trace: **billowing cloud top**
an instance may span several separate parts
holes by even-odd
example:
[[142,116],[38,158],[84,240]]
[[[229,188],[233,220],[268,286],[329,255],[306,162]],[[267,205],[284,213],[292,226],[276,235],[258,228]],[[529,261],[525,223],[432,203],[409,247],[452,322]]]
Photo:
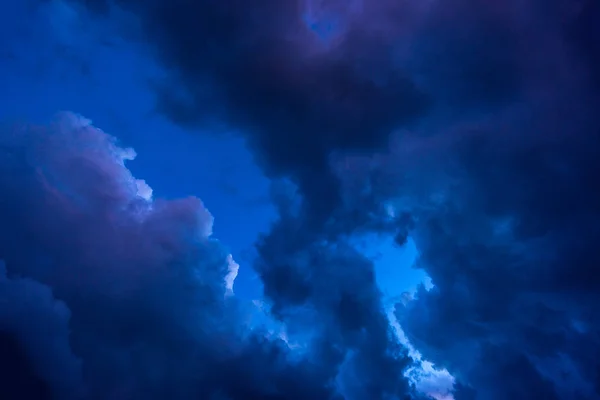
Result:
[[321,399],[406,399],[419,397],[402,374],[411,365],[407,350],[393,337],[375,282],[372,264],[351,246],[352,235],[372,232],[395,235],[401,245],[411,236],[420,252],[419,263],[435,285],[396,306],[396,316],[408,338],[425,357],[456,376],[455,399],[595,399],[600,397],[600,317],[595,309],[600,291],[600,256],[596,245],[600,215],[600,101],[600,6],[593,0],[508,1],[460,0],[341,2],[331,1],[73,0],[105,18],[121,8],[139,19],[144,39],[169,73],[164,82],[155,83],[159,109],[176,122],[189,127],[231,128],[243,135],[269,177],[289,179],[300,201],[278,192],[279,219],[257,244],[259,273],[273,317],[286,325],[285,341],[249,332],[238,322],[245,309],[228,295],[233,265],[210,235],[211,217],[198,200],[150,200],[148,186],[134,179],[122,164],[127,155],[106,134],[70,116],[48,127],[25,127],[3,135],[1,202],[0,256],[6,261],[5,287],[31,287],[41,304],[19,298],[19,289],[9,298],[34,316],[43,315],[64,371],[48,367],[49,356],[32,327],[12,315],[2,315],[7,332],[20,338],[32,369],[53,392],[102,398]]

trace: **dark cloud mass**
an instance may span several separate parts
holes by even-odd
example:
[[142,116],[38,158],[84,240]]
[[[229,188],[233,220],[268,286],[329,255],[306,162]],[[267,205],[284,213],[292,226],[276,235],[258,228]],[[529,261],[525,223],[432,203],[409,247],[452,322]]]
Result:
[[257,243],[258,258],[254,267],[264,283],[265,302],[274,318],[285,325],[285,340],[242,323],[250,309],[229,293],[224,279],[231,270],[227,255],[210,234],[212,218],[198,199],[145,200],[143,182],[136,181],[122,163],[133,154],[117,147],[111,138],[81,119],[68,115],[45,127],[27,126],[3,130],[0,157],[0,256],[6,263],[0,298],[12,306],[0,313],[0,348],[10,349],[10,389],[54,393],[60,398],[123,399],[149,398],[406,400],[421,397],[403,375],[412,362],[391,331],[371,263],[351,245],[353,237],[365,233],[395,235],[400,246],[411,236],[420,252],[418,265],[428,273],[434,286],[397,305],[395,315],[413,345],[437,366],[447,368],[456,378],[454,399],[498,400],[543,399],[600,399],[600,250],[600,115],[600,8],[594,0],[510,0],[338,1],[73,0],[104,19],[121,9],[139,18],[142,36],[167,72],[164,81],[155,82],[159,110],[177,123],[192,128],[233,129],[245,137],[259,164],[272,179],[288,179],[300,202],[285,193],[274,196],[281,216]]
[[[396,354],[386,352],[387,329],[381,318],[369,315],[369,307],[377,307],[372,285],[364,293],[364,304],[358,304],[351,289],[360,276],[345,277],[349,282],[326,296],[312,296],[315,317],[323,318],[322,329],[311,333],[308,321],[291,326],[287,341],[298,339],[304,350],[293,351],[283,338],[268,336],[268,327],[244,322],[259,311],[235,299],[230,292],[225,279],[233,271],[232,262],[216,240],[210,238],[212,217],[198,199],[148,200],[148,185],[132,177],[123,162],[136,156],[131,149],[120,149],[112,138],[81,118],[67,113],[48,126],[22,126],[3,130],[0,162],[2,198],[0,240],[0,253],[7,266],[0,277],[2,309],[0,319],[3,372],[3,398],[19,399],[31,392],[31,398],[48,398],[50,392],[60,399],[204,398],[209,399],[336,399],[337,367],[342,364],[352,373],[365,375],[370,386],[356,385],[361,397],[391,392],[409,393],[407,381],[382,378],[383,373],[400,374],[408,359],[400,349]],[[360,322],[354,322],[348,312],[359,306],[364,310]],[[391,369],[362,369],[362,359]],[[379,341],[366,341],[360,328],[368,329]],[[368,275],[370,265],[362,263],[355,269]],[[300,337],[293,328],[307,332],[314,337]],[[357,263],[350,252],[347,263]],[[347,307],[336,313],[333,307]]]

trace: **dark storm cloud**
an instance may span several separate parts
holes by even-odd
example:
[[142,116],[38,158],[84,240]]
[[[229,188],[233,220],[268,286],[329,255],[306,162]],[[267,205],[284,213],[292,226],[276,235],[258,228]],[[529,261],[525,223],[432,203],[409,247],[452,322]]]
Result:
[[536,27],[521,14],[531,5],[510,1],[497,6],[482,0],[407,2],[380,1],[343,3],[336,1],[282,1],[264,0],[257,2],[90,0],[82,3],[102,15],[110,15],[111,7],[132,11],[140,17],[143,36],[170,72],[163,82],[155,82],[159,109],[182,125],[234,129],[245,135],[259,162],[270,176],[291,177],[307,200],[312,219],[322,222],[340,205],[339,182],[330,172],[329,157],[334,150],[364,152],[385,147],[390,133],[405,126],[412,126],[432,110],[464,114],[484,111],[508,103],[521,93],[529,74],[535,74],[546,60],[537,56]]
[[[420,252],[420,265],[431,277],[436,288],[418,293],[417,299],[396,310],[405,331],[425,357],[456,374],[458,399],[597,399],[600,318],[597,311],[599,284],[597,240],[600,211],[598,85],[598,8],[594,0],[512,1],[463,0],[406,2],[376,1],[360,3],[280,1],[154,1],[117,0],[115,4],[139,16],[145,37],[169,73],[159,87],[159,108],[176,122],[189,126],[231,128],[242,133],[269,176],[291,178],[305,200],[298,209],[281,207],[281,218],[257,245],[260,257],[256,265],[275,315],[311,344],[308,360],[322,360],[318,366],[296,372],[295,389],[280,398],[327,398],[321,391],[334,376],[348,399],[382,399],[411,393],[406,382],[398,377],[407,364],[405,353],[390,336],[373,276],[372,265],[346,243],[352,233],[374,230],[413,236]],[[271,375],[245,376],[244,369],[231,368],[258,391]],[[111,7],[103,0],[82,2],[106,16]],[[148,350],[161,338],[173,336],[162,332],[148,339]],[[182,377],[197,365],[180,362]],[[202,308],[202,319],[212,321],[214,315]],[[391,133],[398,140],[385,152]],[[307,19],[322,36],[305,28]],[[336,29],[323,35],[329,21]],[[131,337],[149,334],[138,328]],[[141,315],[152,322],[156,312]],[[287,373],[274,382],[286,383]]]
[[[231,259],[211,236],[212,217],[198,199],[147,200],[151,192],[145,183],[134,178],[123,164],[136,154],[116,146],[114,139],[78,117],[66,113],[48,126],[11,127],[3,129],[0,157],[0,220],[0,256],[7,264],[0,277],[0,323],[3,373],[2,398],[44,397],[52,393],[59,399],[195,398],[218,399],[337,399],[338,386],[353,380],[364,393],[359,399],[383,392],[409,392],[407,382],[394,380],[384,374],[399,374],[407,359],[402,353],[385,355],[381,349],[368,347],[387,345],[385,322],[367,314],[377,295],[364,291],[364,304],[355,304],[352,295],[345,293],[363,276],[340,276],[348,282],[328,295],[312,296],[313,313],[333,320],[311,327],[311,321],[295,322],[287,336],[303,348],[294,352],[279,336],[267,338],[268,328],[243,322],[257,311],[232,297],[227,287],[227,276],[232,272]],[[397,369],[366,369],[354,358]],[[378,336],[379,342],[365,341],[362,326]],[[350,378],[337,378],[339,365],[344,365]],[[326,314],[332,303],[343,308],[339,314]],[[349,314],[356,308],[362,312],[358,324]],[[366,375],[369,388],[352,374]],[[356,269],[369,275],[368,264]],[[337,305],[338,296],[348,300]]]
[[[438,128],[440,136],[428,141],[420,140],[419,151],[429,154],[431,163],[415,162],[407,164],[421,169],[419,176],[434,177],[426,187],[439,196],[423,200],[412,209],[418,222],[412,233],[421,255],[420,264],[432,278],[435,288],[429,291],[422,288],[413,302],[398,306],[398,318],[411,340],[424,356],[454,373],[459,383],[455,395],[456,399],[597,399],[600,395],[598,367],[600,317],[596,307],[600,285],[600,254],[597,247],[600,206],[598,179],[600,172],[600,119],[597,112],[600,103],[595,79],[598,68],[598,36],[592,36],[600,16],[590,1],[573,5],[553,1],[546,7],[532,8],[537,14],[521,14],[540,28],[535,30],[538,54],[549,61],[539,72],[541,78],[527,77],[525,94],[495,115]],[[540,65],[531,58],[524,65],[531,70]],[[418,186],[404,178],[403,184],[413,188]]]
[[[565,105],[562,98],[555,98],[549,107],[535,105],[513,124],[500,128],[485,128],[474,138],[454,150],[460,161],[445,171],[457,178],[444,199],[436,207],[420,213],[420,221],[413,233],[421,254],[421,264],[430,275],[436,287],[429,292],[421,290],[416,301],[399,311],[404,328],[424,356],[450,369],[462,382],[476,390],[477,398],[503,399],[507,398],[592,399],[598,396],[597,356],[600,344],[597,334],[600,321],[595,307],[599,287],[598,270],[600,259],[597,247],[600,195],[597,188],[600,122],[596,116],[597,102],[595,96],[579,98],[572,96]],[[537,116],[533,127],[528,120]],[[507,121],[496,121],[497,126]]]
[[[563,136],[548,145],[549,138],[538,138],[527,146],[511,146],[503,149],[504,143],[488,136],[479,145],[467,150],[460,182],[452,187],[452,194],[436,208],[420,214],[421,222],[413,233],[420,250],[422,266],[430,275],[436,287],[427,293],[423,288],[416,301],[399,309],[399,317],[410,338],[426,357],[455,373],[460,381],[476,390],[477,398],[501,399],[508,398],[597,398],[597,353],[599,349],[597,301],[599,256],[596,246],[600,200],[596,182],[600,171],[598,163],[598,124],[590,124]],[[544,133],[551,133],[549,125]]]
[[[328,156],[332,149],[362,150],[384,146],[389,133],[397,127],[413,121],[426,110],[431,101],[396,64],[395,37],[387,37],[376,17],[385,15],[390,7],[371,7],[370,28],[364,29],[361,12],[335,2],[315,2],[262,0],[258,2],[222,1],[165,1],[141,2],[125,0],[112,3],[135,12],[141,17],[143,33],[152,44],[157,44],[156,51],[165,65],[174,71],[166,81],[156,83],[159,109],[177,122],[187,125],[223,126],[244,132],[261,165],[270,176],[291,176],[311,201],[311,205],[327,215],[338,203],[335,179],[328,173]],[[328,24],[320,18],[328,13],[342,12],[341,31],[333,33],[333,37],[324,39],[308,28],[306,21],[316,18],[319,23]],[[92,9],[106,10],[110,7],[102,0],[90,2]],[[391,33],[397,36],[399,29],[391,25]]]

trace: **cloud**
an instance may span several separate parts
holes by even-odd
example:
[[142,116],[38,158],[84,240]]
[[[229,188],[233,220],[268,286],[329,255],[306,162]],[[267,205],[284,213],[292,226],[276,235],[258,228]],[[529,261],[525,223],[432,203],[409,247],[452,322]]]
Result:
[[[144,35],[162,44],[156,50],[161,61],[175,72],[163,82],[155,83],[159,110],[176,122],[185,126],[235,129],[243,134],[257,161],[269,177],[289,179],[303,200],[297,212],[281,209],[280,218],[257,244],[258,260],[255,267],[263,282],[266,299],[272,306],[273,313],[286,324],[290,335],[300,335],[310,342],[311,360],[320,359],[318,373],[326,381],[335,381],[347,399],[405,398],[415,391],[402,373],[412,362],[405,349],[397,341],[388,323],[374,275],[372,262],[355,250],[346,235],[355,223],[350,218],[372,223],[363,211],[346,210],[337,178],[329,165],[332,150],[359,151],[385,147],[389,131],[413,122],[430,106],[430,100],[402,70],[395,67],[393,44],[397,33],[392,22],[388,27],[392,36],[385,37],[376,18],[387,13],[387,7],[374,7],[365,22],[373,29],[362,29],[362,15],[349,12],[339,39],[331,38],[325,43],[305,24],[299,4],[268,1],[255,4],[200,2],[154,2],[116,2],[116,5],[139,15]],[[111,7],[95,4],[91,9],[105,11]],[[358,66],[358,60],[374,60]],[[331,10],[342,10],[337,3]]]
[[[460,381],[476,392],[476,398],[494,399],[515,398],[571,398],[592,399],[598,396],[596,362],[589,355],[598,351],[598,339],[595,333],[599,322],[592,310],[598,287],[595,271],[598,261],[594,241],[599,214],[598,195],[594,177],[598,170],[598,122],[594,114],[594,97],[572,97],[567,100],[578,108],[576,112],[563,114],[556,102],[542,112],[535,107],[509,125],[510,133],[498,132],[496,127],[486,127],[474,137],[452,149],[455,169],[446,164],[445,173],[455,178],[442,199],[433,206],[417,211],[419,222],[412,234],[421,254],[420,264],[431,277],[435,286],[431,291],[420,290],[415,301],[399,308],[399,318],[410,339],[425,357],[449,369]],[[537,112],[545,118],[536,121],[539,132],[531,131],[527,120]],[[586,122],[578,125],[577,118],[582,118]]]
[[43,399],[51,390],[62,398],[72,398],[82,394],[83,386],[81,362],[72,352],[69,341],[70,331],[69,325],[70,311],[64,303],[55,299],[50,288],[33,280],[20,278],[7,279],[4,265],[0,263],[0,301],[2,305],[0,313],[0,345],[3,349],[1,372],[3,397],[13,399],[29,396]]
[[1,137],[0,174],[1,203],[0,258],[6,261],[6,276],[0,281],[4,312],[0,314],[3,332],[23,350],[24,373],[58,398],[192,398],[336,399],[352,383],[352,392],[344,398],[378,398],[386,394],[408,395],[413,390],[401,374],[411,361],[391,337],[386,317],[378,312],[379,296],[374,284],[360,285],[373,279],[371,264],[348,247],[317,246],[300,251],[294,265],[299,271],[308,267],[309,257],[323,257],[321,271],[309,285],[326,285],[329,290],[303,292],[303,276],[288,276],[287,287],[282,287],[277,274],[295,272],[275,270],[269,263],[262,272],[273,309],[284,323],[284,335],[268,335],[269,322],[248,324],[248,318],[259,311],[233,296],[233,283],[239,266],[212,236],[212,217],[197,198],[168,200],[146,197],[139,189],[139,180],[132,176],[124,163],[135,158],[135,151],[119,147],[116,140],[92,125],[90,121],[66,112],[47,125],[26,125],[6,128]]
[[[384,146],[389,129],[412,121],[428,107],[429,100],[402,70],[392,68],[394,53],[386,51],[395,38],[383,38],[375,29],[374,20],[367,21],[374,28],[373,32],[362,29],[360,14],[348,14],[344,33],[336,43],[323,49],[321,41],[305,23],[305,12],[316,11],[317,4],[303,6],[300,1],[283,3],[267,0],[253,5],[236,2],[141,2],[135,1],[111,2],[97,0],[84,3],[93,10],[108,10],[112,4],[133,12],[141,17],[143,36],[160,45],[156,50],[161,60],[176,72],[154,86],[158,95],[158,108],[175,121],[186,126],[222,127],[243,131],[259,162],[270,177],[291,177],[301,188],[303,194],[312,198],[313,216],[330,212],[337,202],[336,183],[327,168],[329,152],[332,148],[355,150]],[[357,61],[369,59],[375,60],[358,69]],[[375,8],[373,14],[385,15],[386,10]],[[346,9],[332,2],[332,11]]]
[[[280,218],[257,244],[257,268],[274,315],[288,326],[288,335],[296,335],[311,344],[306,359],[319,365],[296,373],[295,389],[282,398],[329,398],[333,382],[348,399],[380,399],[414,395],[407,381],[397,378],[412,364],[406,350],[391,336],[370,262],[351,245],[352,236],[365,233],[397,235],[399,245],[412,238],[420,254],[419,266],[432,278],[433,289],[419,291],[415,300],[397,307],[397,317],[410,340],[425,357],[456,376],[456,399],[598,398],[597,330],[598,257],[595,250],[600,200],[597,185],[600,122],[598,116],[598,4],[592,0],[511,1],[495,4],[485,0],[353,2],[345,7],[337,1],[314,3],[263,0],[256,2],[97,0],[84,2],[91,11],[110,17],[111,7],[124,8],[138,17],[146,40],[167,72],[165,82],[155,82],[159,110],[184,127],[232,128],[242,134],[269,177],[289,179],[299,207],[284,194],[278,197]],[[196,200],[180,200],[174,204],[155,201],[151,214],[136,198],[133,214],[161,245],[139,238],[137,244],[165,262],[173,248],[186,254],[188,242],[171,238],[207,237],[206,218],[190,212],[199,208]],[[131,185],[84,186],[107,175],[73,179],[52,201],[98,210],[93,216],[130,211]],[[222,262],[202,268],[202,280],[214,283],[210,292],[221,302],[228,265]],[[77,283],[113,282],[110,274],[94,265]],[[92,237],[78,233],[76,243],[105,243],[114,233],[100,229]],[[80,264],[102,259],[105,249],[100,244],[93,253],[74,254]],[[137,276],[112,287],[111,295],[131,291],[140,284]],[[271,375],[245,375],[256,391]],[[203,308],[199,314],[213,325],[217,315]],[[75,218],[66,211],[52,216],[57,220]],[[85,226],[95,226],[94,217],[85,215]],[[273,381],[288,385],[288,373]],[[39,248],[62,248],[55,241]],[[22,218],[48,220],[29,213]],[[119,174],[119,182],[130,182],[128,176]],[[77,311],[69,302],[75,326]],[[305,378],[319,384],[302,385]],[[38,192],[30,202],[42,201]],[[47,221],[48,230],[58,223]],[[37,277],[44,283],[53,277]],[[78,195],[83,190],[94,198]]]
[[[201,351],[201,343],[186,343],[192,337],[219,321],[218,313],[227,306],[223,301],[227,263],[217,243],[210,238],[212,218],[197,198],[149,201],[138,193],[138,183],[123,163],[136,155],[133,151],[119,148],[113,138],[92,126],[89,121],[70,114],[63,114],[48,126],[23,126],[5,130],[2,135],[1,184],[3,195],[1,214],[4,223],[0,233],[0,257],[5,260],[9,277],[26,276],[34,287],[48,284],[56,298],[65,303],[71,311],[70,326],[72,351],[82,360],[84,383],[92,398],[126,397],[136,394],[150,394],[155,386],[177,393],[193,390],[186,382],[191,372],[182,373],[180,385],[165,385],[178,368],[193,368],[196,358],[182,354]],[[42,335],[52,327],[52,318],[43,313],[62,311],[58,306],[41,308],[37,314],[15,315],[35,327],[28,335]],[[58,366],[65,363],[38,346],[33,363],[49,364],[51,358]],[[42,338],[30,338],[18,332],[18,339],[26,341],[23,346]],[[17,311],[18,302],[10,305]]]
[[[528,75],[524,92],[496,114],[436,128],[439,139],[422,142],[413,153],[413,163],[393,157],[387,158],[397,172],[407,165],[422,169],[414,178],[429,178],[416,183],[395,177],[410,188],[426,188],[425,193],[440,195],[420,197],[418,202],[406,195],[399,195],[398,208],[409,209],[418,222],[411,233],[421,255],[419,264],[431,277],[435,287],[428,291],[422,288],[414,301],[398,306],[397,316],[411,342],[430,360],[450,371],[458,380],[455,399],[504,399],[508,398],[593,399],[599,396],[597,354],[600,344],[597,334],[599,321],[593,309],[598,299],[596,235],[600,206],[595,176],[600,170],[598,159],[600,123],[596,111],[599,99],[593,76],[600,64],[581,49],[591,38],[575,35],[572,31],[589,32],[585,21],[598,21],[599,13],[550,15],[535,7],[536,14],[519,14],[522,18],[535,15],[545,29],[534,29],[539,52],[554,61],[544,71],[544,82]],[[525,66],[533,70],[537,63],[525,58]],[[591,1],[579,4],[591,13]],[[417,160],[424,154],[428,162]],[[597,55],[598,49],[586,48]]]

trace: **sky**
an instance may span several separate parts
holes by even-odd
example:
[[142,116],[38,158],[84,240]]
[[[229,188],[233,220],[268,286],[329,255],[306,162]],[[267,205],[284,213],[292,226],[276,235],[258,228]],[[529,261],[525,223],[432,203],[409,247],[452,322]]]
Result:
[[2,399],[124,400],[128,399],[287,400],[413,400],[600,399],[600,315],[595,307],[600,291],[600,255],[596,248],[600,218],[600,116],[600,6],[593,0],[512,1],[464,0],[391,1],[259,0],[254,2],[195,0],[30,0],[0,4],[0,389]]

